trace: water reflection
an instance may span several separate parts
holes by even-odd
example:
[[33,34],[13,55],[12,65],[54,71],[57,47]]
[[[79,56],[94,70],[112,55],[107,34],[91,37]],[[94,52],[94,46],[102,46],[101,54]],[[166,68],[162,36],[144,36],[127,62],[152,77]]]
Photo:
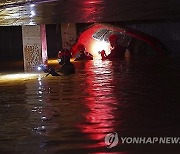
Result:
[[88,96],[84,97],[84,103],[88,110],[88,112],[83,115],[85,118],[85,122],[79,124],[78,127],[82,132],[84,135],[84,133],[88,135],[89,140],[94,141],[94,144],[90,144],[86,147],[90,148],[97,147],[95,148],[105,147],[104,138],[106,134],[110,132],[114,132],[115,130],[114,126],[115,118],[114,112],[117,108],[116,109],[117,102],[115,94],[113,92],[114,84],[114,80],[112,66],[112,62],[108,61],[101,62],[103,61],[100,60],[96,60],[92,65],[90,62],[85,64],[84,70],[86,71],[85,82],[86,87],[84,90],[87,95]]
[[45,89],[43,85],[42,84],[41,77],[39,77],[37,81],[36,79],[36,82],[30,82],[26,83],[26,101],[28,105],[27,107],[29,108],[31,125],[34,127],[30,128],[37,133],[41,134],[41,133],[46,131],[46,126],[42,123],[47,119],[46,115],[42,115],[45,113],[43,111],[46,105],[46,100],[48,96],[48,89]]
[[[119,144],[115,147],[111,149],[107,149],[104,140],[105,135],[110,132],[117,132],[120,136],[167,136],[179,136],[179,96],[178,98],[179,78],[178,67],[171,64],[164,64],[159,62],[154,59],[132,59],[116,62],[96,60],[87,62],[78,62],[74,63],[76,67],[76,74],[68,76],[55,77],[49,76],[45,78],[30,77],[29,79],[8,79],[0,81],[0,153],[93,153],[113,152],[134,153],[144,153],[141,149],[146,149],[145,154],[151,147],[142,145],[123,145]],[[153,147],[154,151],[157,153],[171,152],[171,148],[164,146],[159,150],[159,145]],[[174,151],[178,149],[178,146],[174,146]]]
[[34,79],[38,77],[38,74],[32,73],[27,74],[29,73],[15,73],[13,74],[4,74],[0,75],[0,82],[4,82],[18,80],[19,81],[23,80],[27,80]]

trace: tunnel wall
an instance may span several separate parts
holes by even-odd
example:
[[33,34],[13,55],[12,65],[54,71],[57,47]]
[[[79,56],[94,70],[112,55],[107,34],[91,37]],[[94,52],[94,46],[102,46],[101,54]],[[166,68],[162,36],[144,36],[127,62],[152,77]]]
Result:
[[[5,61],[10,59],[13,60],[22,60],[23,58],[23,52],[22,33],[22,27],[20,26],[0,26],[0,61]],[[57,25],[53,24],[51,25],[46,25],[47,44],[48,52],[48,56],[49,58],[53,57],[57,57],[57,52],[62,48],[61,39],[61,32],[58,30]]]
[[3,26],[5,27],[0,27],[0,59],[1,61],[9,59],[14,59],[18,60],[23,58],[22,48],[22,35],[21,26],[15,26],[9,27]]
[[[134,21],[123,23],[126,26],[146,33],[154,36],[161,40],[172,53],[178,53],[180,54],[180,20],[166,21],[162,21],[156,20],[158,21]],[[0,61],[10,59],[15,59],[19,60],[23,59],[22,34],[22,30],[21,26],[10,26],[12,27],[4,26],[0,26],[0,52],[1,56],[0,57]],[[58,31],[57,25],[46,25],[47,35],[47,36],[48,58],[54,57],[58,56],[57,55],[58,50],[62,48],[61,40],[60,36],[62,32]],[[83,29],[82,26],[77,26],[77,30],[80,31]],[[85,27],[86,27],[86,24],[80,24]]]
[[179,21],[175,20],[177,21],[157,21],[135,22],[130,23],[126,24],[126,26],[143,32],[151,35],[156,37],[161,40],[170,52],[175,53],[180,53],[180,21],[178,20]]
[[48,24],[50,25],[46,25],[46,30],[47,42],[48,58],[53,58],[57,57],[57,54],[60,49],[62,49],[62,45],[61,34],[60,27],[59,29],[60,25],[59,24],[55,25],[57,24]]

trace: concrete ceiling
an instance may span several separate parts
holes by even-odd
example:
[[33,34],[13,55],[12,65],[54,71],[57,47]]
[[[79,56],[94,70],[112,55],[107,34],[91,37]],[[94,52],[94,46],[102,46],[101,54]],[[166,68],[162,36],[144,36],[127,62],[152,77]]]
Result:
[[153,19],[157,20],[166,19],[180,19],[180,0],[0,0],[0,26],[21,25],[47,24],[68,23],[74,23],[97,22],[104,22],[121,21],[142,20],[146,20]]

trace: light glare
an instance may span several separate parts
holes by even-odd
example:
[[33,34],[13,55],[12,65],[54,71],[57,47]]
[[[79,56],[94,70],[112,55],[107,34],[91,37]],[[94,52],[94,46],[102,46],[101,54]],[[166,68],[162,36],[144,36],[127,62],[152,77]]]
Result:
[[30,15],[31,13],[30,17],[34,17],[36,14],[34,10],[31,10]]
[[110,51],[109,44],[104,41],[99,41],[92,44],[92,49],[93,53],[92,53],[94,57],[96,57],[100,58],[102,56],[97,52],[104,50],[105,50],[107,55],[111,52]]
[[21,73],[23,74],[19,73],[21,74],[13,74],[1,75],[0,78],[1,82],[3,80],[15,80],[20,79],[18,80],[26,79],[30,79],[38,77],[38,74],[29,74]]
[[36,4],[31,4],[30,7],[34,7],[35,5]]

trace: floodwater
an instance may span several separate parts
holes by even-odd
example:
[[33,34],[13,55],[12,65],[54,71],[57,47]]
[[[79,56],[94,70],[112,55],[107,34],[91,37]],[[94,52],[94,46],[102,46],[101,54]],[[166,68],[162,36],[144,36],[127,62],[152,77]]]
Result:
[[[35,154],[48,153],[52,154],[71,153],[75,154],[82,153],[118,153],[122,154],[141,153],[143,154],[152,153],[158,154],[163,153],[179,153],[180,149],[179,144],[121,144],[120,137],[180,137],[180,102],[179,91],[180,85],[179,81],[180,75],[179,57],[165,57],[167,58],[147,57],[132,57],[128,59],[114,62],[97,60],[85,62],[74,62],[76,69],[76,74],[68,76],[52,77],[53,76],[44,77],[44,74],[31,74],[31,76],[19,74],[11,74],[11,71],[7,72],[1,71],[0,78],[0,154],[6,153],[17,154],[23,153],[26,154]],[[112,132],[118,132],[119,142],[114,148],[108,148],[104,141],[105,136]]]

